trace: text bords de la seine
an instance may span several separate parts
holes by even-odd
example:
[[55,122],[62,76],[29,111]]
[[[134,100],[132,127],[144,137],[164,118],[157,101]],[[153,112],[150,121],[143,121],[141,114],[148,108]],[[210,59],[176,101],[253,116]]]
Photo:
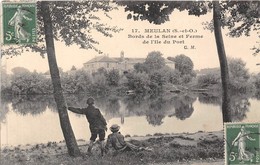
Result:
[[169,39],[174,38],[178,38],[178,35],[175,35],[179,33],[186,34],[182,37],[185,38],[203,38],[203,35],[199,35],[195,33],[197,33],[197,30],[195,29],[144,29],[142,33],[141,31],[141,34],[139,29],[132,29],[132,34],[128,34],[128,38],[146,38],[148,37],[144,35],[151,34],[160,34],[161,38]]

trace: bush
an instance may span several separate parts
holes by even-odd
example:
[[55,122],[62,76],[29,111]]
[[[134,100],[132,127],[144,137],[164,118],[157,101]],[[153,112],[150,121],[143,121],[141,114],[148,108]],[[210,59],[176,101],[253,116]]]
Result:
[[118,86],[120,78],[119,71],[118,70],[114,70],[114,69],[110,71],[106,74],[106,79],[109,86]]
[[182,77],[182,83],[186,84],[190,82],[191,82],[192,78],[192,76],[188,74],[184,75]]
[[258,91],[259,89],[260,91],[260,73],[258,73],[258,74],[253,76],[253,83]]
[[96,75],[93,78],[93,82],[90,87],[89,90],[89,91],[91,94],[102,95],[106,95],[109,91],[109,87],[107,83],[107,81],[105,75],[101,74],[103,75],[98,75],[100,74]]
[[134,73],[128,73],[126,76],[127,80],[127,84],[126,84],[130,90],[135,90],[135,92],[140,93],[145,93],[149,90],[148,83],[149,85],[148,74],[144,73],[138,73],[132,72]]
[[230,89],[235,92],[245,93],[248,92],[253,92],[255,89],[254,85],[249,83],[250,82],[245,82],[233,80],[234,81],[231,81],[230,85]]
[[165,67],[157,71],[161,73],[160,74],[164,76],[166,80],[166,82],[173,84],[179,84],[180,82],[181,77],[181,73],[177,70],[175,70],[167,66],[165,66]]
[[221,82],[220,77],[220,75],[214,74],[205,74],[207,75],[202,75],[198,77],[198,86],[201,87],[207,87],[211,85],[219,84]]
[[241,59],[231,58],[233,59],[228,59],[229,65],[229,69],[230,79],[231,89],[234,91],[238,92],[242,92],[244,93],[249,91],[253,91],[254,89],[253,85],[249,82],[250,75],[247,68],[246,67],[246,63]]

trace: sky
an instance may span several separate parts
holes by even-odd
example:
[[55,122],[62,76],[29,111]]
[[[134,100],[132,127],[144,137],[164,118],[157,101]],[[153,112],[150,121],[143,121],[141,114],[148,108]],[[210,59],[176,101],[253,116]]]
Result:
[[[209,31],[204,29],[202,23],[211,21],[212,17],[212,13],[200,17],[192,16],[188,16],[187,11],[180,12],[175,10],[170,17],[170,21],[160,25],[151,24],[147,21],[139,21],[127,20],[127,14],[121,6],[119,9],[109,13],[112,19],[102,16],[101,19],[110,26],[116,26],[125,29],[119,33],[114,34],[112,38],[101,36],[103,35],[93,32],[92,35],[100,44],[95,46],[100,49],[105,54],[107,54],[111,57],[119,57],[121,51],[124,51],[125,57],[139,57],[146,58],[149,52],[156,51],[160,51],[166,59],[169,56],[173,57],[180,54],[183,54],[191,58],[194,64],[194,69],[198,69],[219,67],[219,61],[215,41],[214,34]],[[253,51],[249,49],[256,45],[256,41],[258,40],[256,32],[252,33],[250,37],[231,38],[226,35],[228,31],[225,29],[222,30],[227,56],[233,58],[240,58],[246,62],[246,66],[250,72],[260,72],[260,66],[255,65],[260,62],[260,55],[256,56],[253,56]],[[64,71],[70,70],[73,65],[77,68],[82,68],[84,63],[93,58],[101,55],[92,50],[79,49],[78,45],[67,46],[62,42],[56,41],[55,44],[56,56],[58,64]],[[36,53],[25,52],[20,56],[9,58],[3,57],[1,60],[2,65],[6,66],[8,73],[11,73],[11,69],[15,67],[25,67],[31,71],[44,72],[49,71],[47,57],[43,58],[38,54]],[[161,36],[158,40],[163,43],[166,39],[162,39],[162,34],[169,35],[176,35],[177,39],[167,39],[172,43],[168,44],[143,44],[144,39],[149,40],[146,38],[128,38],[129,34],[135,35],[135,34],[144,36],[151,35],[154,37],[154,34]],[[198,31],[195,33],[184,33],[180,32],[162,33],[144,33],[146,29],[170,29],[171,31],[175,29],[180,30],[188,30]],[[180,35],[184,35],[185,38],[187,34],[194,35],[203,36],[203,38],[190,38],[186,39],[178,38]],[[185,45],[189,46],[194,45],[196,49],[184,49]],[[172,44],[173,40],[180,41],[180,44]],[[140,33],[132,33],[132,29],[137,29]],[[98,15],[103,15],[103,13],[98,13]],[[182,43],[184,39],[184,45]]]

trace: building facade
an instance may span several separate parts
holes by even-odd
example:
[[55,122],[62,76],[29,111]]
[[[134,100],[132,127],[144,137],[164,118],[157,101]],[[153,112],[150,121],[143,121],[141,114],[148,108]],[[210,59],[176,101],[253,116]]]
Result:
[[[83,64],[86,71],[90,73],[94,73],[98,71],[99,68],[103,68],[107,70],[108,71],[115,69],[119,70],[120,73],[128,72],[134,70],[134,65],[138,63],[142,63],[145,62],[145,58],[127,58],[124,56],[124,52],[122,51],[120,55],[120,57],[109,57],[106,55],[96,57]],[[169,60],[165,59],[165,64],[171,68],[175,69],[175,63]]]
[[104,68],[109,71],[109,70],[118,69],[118,61],[114,59],[107,56],[100,56],[96,57],[92,59],[85,63],[84,64],[84,69],[89,72],[91,73],[98,72],[96,71],[100,68]]

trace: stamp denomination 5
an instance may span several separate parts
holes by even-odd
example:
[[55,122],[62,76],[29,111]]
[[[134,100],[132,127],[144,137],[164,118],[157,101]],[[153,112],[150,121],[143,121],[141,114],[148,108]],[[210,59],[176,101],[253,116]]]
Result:
[[260,160],[259,159],[259,150],[260,144],[259,137],[260,124],[258,123],[226,123],[225,126],[225,140],[226,138],[225,145],[226,145],[225,150],[225,161],[227,165],[255,164],[259,164]]

